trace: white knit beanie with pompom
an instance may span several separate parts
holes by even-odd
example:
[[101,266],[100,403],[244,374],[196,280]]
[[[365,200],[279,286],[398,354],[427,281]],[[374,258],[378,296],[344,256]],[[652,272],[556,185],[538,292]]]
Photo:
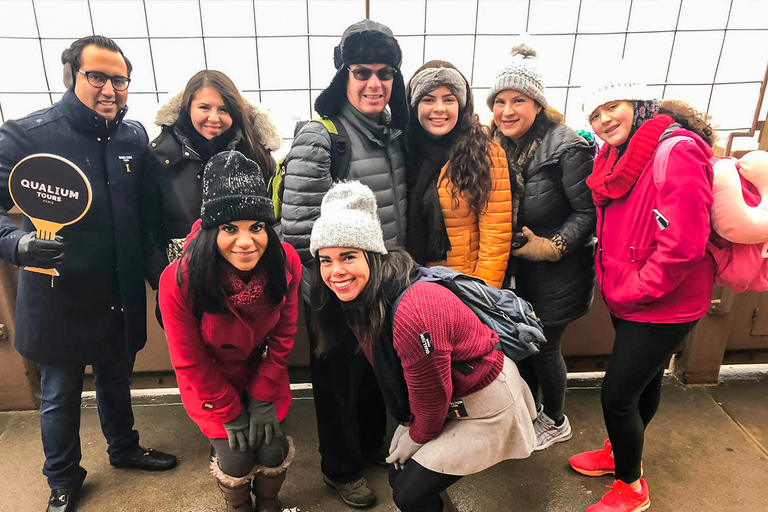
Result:
[[513,90],[521,92],[538,102],[545,109],[549,106],[544,94],[544,86],[541,75],[538,69],[538,63],[537,52],[526,44],[520,44],[512,49],[511,53],[512,57],[510,61],[498,74],[492,87],[487,96],[487,105],[492,110],[495,97],[499,92],[506,90]]
[[384,243],[382,231],[377,212],[377,205],[375,195],[369,187],[357,181],[339,182],[329,190],[322,200],[320,215],[313,227],[310,240],[310,252],[314,257],[319,249],[330,247],[355,248],[381,254],[387,253]]

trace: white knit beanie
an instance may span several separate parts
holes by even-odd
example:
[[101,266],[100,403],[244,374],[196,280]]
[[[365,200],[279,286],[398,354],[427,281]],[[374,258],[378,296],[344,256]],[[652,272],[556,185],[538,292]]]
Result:
[[512,49],[511,53],[512,57],[510,62],[505,66],[497,76],[493,85],[487,97],[487,106],[492,110],[495,97],[500,91],[511,90],[518,91],[537,101],[545,109],[549,106],[544,95],[544,87],[541,75],[538,69],[538,60],[536,51],[525,44],[520,44]]
[[327,247],[349,247],[382,254],[388,253],[384,244],[382,231],[377,212],[377,205],[374,193],[365,185],[357,181],[339,182],[329,190],[322,200],[320,216],[315,223],[312,230],[310,242],[310,252],[314,257],[318,250]]
[[654,95],[647,86],[634,76],[635,72],[629,67],[629,63],[621,61],[606,67],[613,71],[605,71],[612,77],[584,86],[582,108],[588,120],[597,108],[609,102],[623,100],[630,101],[646,101],[655,99]]

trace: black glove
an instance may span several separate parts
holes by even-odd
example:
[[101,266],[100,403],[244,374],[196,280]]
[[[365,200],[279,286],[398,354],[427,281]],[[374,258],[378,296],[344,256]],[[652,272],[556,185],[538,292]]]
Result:
[[42,268],[52,268],[60,265],[64,258],[64,245],[62,237],[56,235],[54,240],[46,240],[38,238],[36,232],[30,232],[23,235],[19,240],[17,247],[17,260],[20,266],[28,266]]

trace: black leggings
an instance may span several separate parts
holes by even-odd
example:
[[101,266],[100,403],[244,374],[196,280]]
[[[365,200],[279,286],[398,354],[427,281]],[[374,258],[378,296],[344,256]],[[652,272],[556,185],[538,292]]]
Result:
[[616,333],[613,350],[602,385],[601,399],[605,423],[613,449],[615,461],[615,477],[627,483],[632,483],[640,478],[645,429],[653,418],[660,404],[662,379],[671,357],[680,344],[695,325],[696,321],[684,323],[669,324],[633,322],[612,317]]
[[439,497],[440,493],[459,480],[462,476],[449,475],[435,472],[425,468],[412,459],[407,461],[402,470],[396,470],[391,465],[389,472],[389,483],[393,490],[393,501],[401,512],[441,512],[443,508],[442,502]]
[[544,332],[547,342],[542,344],[539,353],[530,356],[517,363],[520,374],[528,385],[537,404],[542,404],[545,414],[551,419],[557,422],[563,419],[564,415],[565,396],[567,384],[567,368],[561,350],[561,342],[568,323],[554,326],[550,325],[544,325]]

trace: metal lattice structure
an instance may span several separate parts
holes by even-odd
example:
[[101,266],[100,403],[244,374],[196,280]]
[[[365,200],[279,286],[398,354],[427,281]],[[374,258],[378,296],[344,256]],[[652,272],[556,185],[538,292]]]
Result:
[[188,78],[201,68],[220,69],[229,75],[248,99],[266,105],[285,138],[291,137],[295,120],[311,117],[314,98],[333,78],[332,51],[345,27],[367,15],[392,27],[404,52],[403,74],[407,77],[424,62],[436,58],[452,61],[469,79],[475,92],[478,112],[485,121],[491,117],[482,102],[497,71],[521,35],[538,50],[549,103],[565,114],[567,123],[582,128],[579,93],[591,70],[621,58],[637,63],[658,97],[683,99],[712,116],[720,132],[743,131],[754,127],[753,119],[766,119],[765,108],[755,114],[768,58],[768,2],[757,0],[366,0],[255,0],[0,0],[0,62],[5,73],[0,74],[0,121],[16,118],[57,101],[65,90],[60,79],[60,53],[75,38],[98,32],[115,39],[135,65],[130,99],[131,115],[149,127],[160,104],[182,89]]

